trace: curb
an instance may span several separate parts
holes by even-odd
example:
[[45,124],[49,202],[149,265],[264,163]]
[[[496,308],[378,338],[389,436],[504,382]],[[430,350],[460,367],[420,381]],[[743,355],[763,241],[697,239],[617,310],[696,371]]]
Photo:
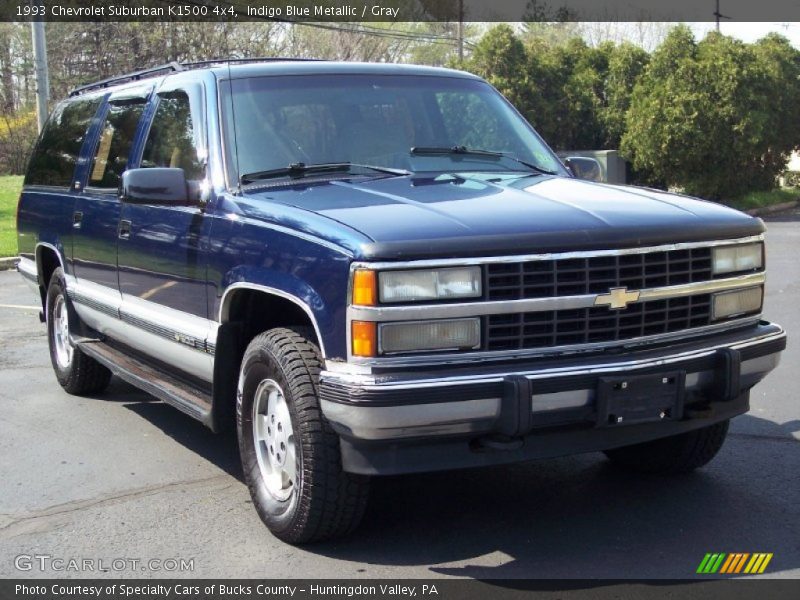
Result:
[[5,257],[0,259],[0,271],[15,269],[16,265],[19,260],[19,257]]
[[800,204],[800,200],[795,200],[764,207],[749,210],[745,212],[752,216],[760,216],[795,208]]

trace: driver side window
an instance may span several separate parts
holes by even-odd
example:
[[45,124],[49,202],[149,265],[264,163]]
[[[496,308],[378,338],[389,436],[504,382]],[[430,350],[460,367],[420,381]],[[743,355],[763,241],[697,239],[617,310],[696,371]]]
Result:
[[162,167],[167,168],[180,168],[184,170],[187,180],[195,180],[202,179],[204,175],[204,166],[198,155],[195,132],[188,95],[182,91],[176,91],[160,97],[154,118],[149,131],[142,158],[141,167],[146,168]]

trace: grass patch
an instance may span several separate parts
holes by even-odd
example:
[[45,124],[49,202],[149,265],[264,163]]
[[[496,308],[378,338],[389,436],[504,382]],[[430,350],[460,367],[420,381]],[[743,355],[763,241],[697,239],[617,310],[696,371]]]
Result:
[[740,210],[748,210],[757,208],[761,208],[773,205],[800,199],[800,188],[794,187],[789,188],[778,188],[774,190],[766,191],[756,191],[745,194],[735,199],[729,203],[731,206]]
[[18,251],[17,245],[16,216],[17,204],[23,180],[23,176],[0,176],[0,257],[16,256]]

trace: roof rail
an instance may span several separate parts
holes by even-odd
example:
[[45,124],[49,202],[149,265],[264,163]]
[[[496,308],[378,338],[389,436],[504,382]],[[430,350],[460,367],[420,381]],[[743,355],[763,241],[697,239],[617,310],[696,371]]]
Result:
[[186,70],[207,67],[215,65],[238,64],[265,62],[295,61],[300,62],[318,61],[322,59],[304,58],[262,57],[247,58],[213,59],[184,63],[172,62],[91,83],[83,85],[72,90],[69,94],[70,98],[96,89],[102,89],[116,84],[153,77],[163,72],[178,72]]
[[105,88],[117,84],[129,81],[134,81],[154,76],[159,73],[166,71],[173,72],[183,71],[184,67],[179,62],[172,62],[114,77],[81,86],[72,90],[69,94],[70,97],[78,95],[92,90]]
[[265,62],[318,62],[325,59],[307,58],[281,57],[252,57],[248,58],[211,59],[192,62],[182,63],[185,68],[200,68],[214,65],[237,64],[243,64]]

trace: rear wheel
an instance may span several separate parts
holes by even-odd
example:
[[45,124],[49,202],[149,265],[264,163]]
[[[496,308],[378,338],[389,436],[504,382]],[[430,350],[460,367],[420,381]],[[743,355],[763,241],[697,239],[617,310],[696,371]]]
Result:
[[57,268],[51,276],[47,292],[46,313],[47,330],[51,361],[57,380],[64,390],[73,395],[84,395],[103,391],[109,384],[111,373],[107,368],[82,352],[80,348],[74,345],[70,337],[70,320],[75,317],[66,293],[65,277],[61,268]]
[[258,514],[274,535],[289,543],[305,543],[344,535],[355,529],[363,516],[368,492],[367,478],[346,473],[342,469],[338,437],[322,413],[317,396],[317,384],[322,365],[318,349],[310,340],[310,331],[277,328],[258,335],[251,341],[243,357],[237,393],[237,426],[240,452],[245,478]]
[[688,472],[703,466],[712,460],[721,448],[728,432],[729,421],[726,420],[716,424],[681,434],[643,443],[605,451],[606,456],[614,463],[633,471],[649,473],[675,473]]

